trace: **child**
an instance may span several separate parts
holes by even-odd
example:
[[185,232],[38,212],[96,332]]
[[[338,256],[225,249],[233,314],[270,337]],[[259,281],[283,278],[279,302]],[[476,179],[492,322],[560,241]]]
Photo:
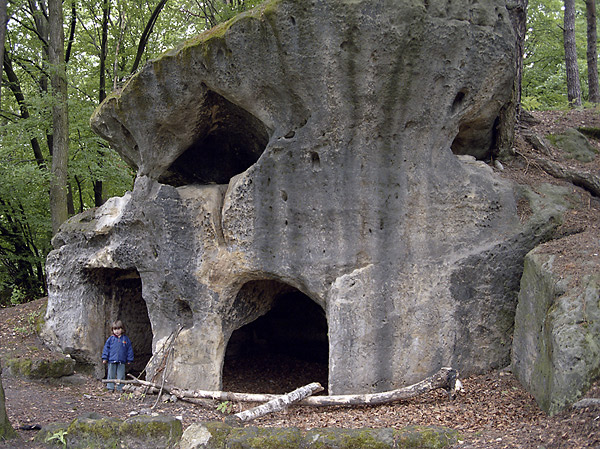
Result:
[[[113,323],[112,328],[113,335],[108,338],[104,346],[102,354],[103,363],[108,365],[107,379],[115,379],[124,380],[126,365],[132,363],[134,359],[134,355],[130,339],[125,334],[125,329],[121,321],[118,320]],[[107,383],[108,390],[112,392],[115,388],[115,383]],[[123,384],[117,383],[116,389],[122,392]]]

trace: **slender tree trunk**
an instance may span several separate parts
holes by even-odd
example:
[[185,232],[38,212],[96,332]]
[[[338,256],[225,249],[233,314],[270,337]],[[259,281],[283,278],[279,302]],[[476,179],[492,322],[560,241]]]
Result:
[[[7,13],[7,0],[0,0],[0,78],[1,80],[3,62],[4,58],[4,50],[6,35],[8,18]],[[1,106],[1,82],[0,84],[0,108]]]
[[[99,104],[106,98],[106,65],[108,41],[108,29],[110,14],[110,0],[104,0],[102,9],[103,11],[101,34],[99,78]],[[104,202],[103,195],[103,180],[93,179],[94,205],[97,207],[101,206]],[[103,163],[100,157],[99,164]]]
[[588,71],[589,101],[593,103],[600,103],[600,90],[598,78],[598,72],[597,61],[598,57],[597,48],[596,4],[595,0],[586,0],[587,39],[587,63]]
[[64,38],[62,0],[48,0],[49,20],[49,59],[51,74],[51,82],[54,99],[52,111],[53,119],[53,143],[52,166],[52,176],[50,188],[50,204],[53,235],[57,232],[61,224],[68,218],[67,199],[67,174],[69,125],[68,119],[66,70],[64,56]]
[[507,9],[509,10],[512,24],[515,32],[516,42],[516,76],[515,101],[517,105],[517,109],[520,110],[523,66],[523,60],[525,40],[527,29],[527,14],[528,0],[512,0],[507,3]]
[[509,12],[512,25],[515,32],[515,80],[513,84],[513,96],[511,101],[503,106],[500,112],[497,133],[496,150],[493,154],[494,157],[500,159],[506,159],[512,156],[515,131],[515,125],[520,114],[524,46],[526,30],[526,16],[528,0],[509,0],[507,3],[507,9]]
[[72,47],[74,41],[77,21],[77,5],[76,0],[73,0],[71,7],[71,19],[69,35],[66,53],[65,54],[65,64],[68,64],[71,55]]
[[[19,106],[20,110],[20,117],[27,120],[30,116],[29,110],[21,87],[20,81],[13,69],[12,60],[9,53],[5,51],[3,65],[5,74],[8,81],[8,86]],[[39,141],[35,136],[30,141],[35,159],[38,167],[43,168],[46,164]]]
[[107,53],[108,31],[108,26],[110,10],[110,0],[104,0],[103,5],[103,14],[101,34],[100,56],[99,75],[99,104],[106,98],[106,61]]
[[160,13],[168,0],[160,0],[159,2],[153,11],[150,18],[147,23],[139,42],[135,60],[130,73],[132,74],[136,72],[138,68],[145,50],[147,43]]
[[568,102],[571,107],[581,105],[581,91],[577,59],[575,35],[575,0],[564,0],[564,28],[563,33],[565,56],[566,71],[567,77],[567,86]]

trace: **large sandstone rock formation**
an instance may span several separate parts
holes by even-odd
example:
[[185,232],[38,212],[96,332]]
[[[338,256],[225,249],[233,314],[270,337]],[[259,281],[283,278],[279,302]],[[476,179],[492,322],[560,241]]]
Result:
[[[294,322],[299,299],[302,310],[315,306],[308,324],[295,331],[299,343],[326,342],[330,393],[381,391],[419,380],[448,364],[466,374],[507,365],[523,256],[547,234],[556,221],[552,210],[523,223],[519,220],[515,190],[481,161],[494,149],[496,131],[511,101],[514,76],[514,38],[504,1],[322,1],[274,1],[182,44],[145,67],[119,91],[110,96],[92,118],[92,126],[138,171],[133,192],[68,221],[53,241],[56,249],[48,257],[49,298],[46,335],[72,356],[97,366],[109,319],[121,318],[130,324],[128,331],[144,363],[152,355],[150,375],[162,369],[164,343],[173,342],[173,355],[166,364],[167,382],[184,387],[219,389],[223,362],[232,333],[277,307]],[[312,320],[322,319],[325,327],[313,333]]]
[[[572,242],[580,254],[567,258],[561,254],[550,244],[539,246],[526,256],[515,323],[512,368],[516,376],[534,397],[542,409],[551,414],[557,413],[580,398],[597,378],[600,371],[600,275],[598,264],[598,244],[583,247]],[[579,267],[577,274],[565,269],[565,264]],[[576,236],[566,239],[575,240]]]

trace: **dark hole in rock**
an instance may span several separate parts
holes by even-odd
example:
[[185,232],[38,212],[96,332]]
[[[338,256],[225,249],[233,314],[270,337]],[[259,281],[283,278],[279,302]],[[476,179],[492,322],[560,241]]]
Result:
[[259,393],[285,393],[312,382],[319,382],[326,390],[328,379],[328,331],[325,313],[321,306],[299,291],[295,289],[280,294],[274,299],[271,309],[264,315],[233,332],[227,347],[223,369],[223,390],[228,391],[239,391]]
[[202,113],[196,123],[197,137],[190,147],[177,158],[159,179],[159,182],[177,187],[192,184],[227,184],[232,177],[244,171],[256,162],[264,150],[269,140],[269,132],[263,123],[248,112],[217,94],[209,90],[202,103]]
[[497,146],[497,129],[499,118],[495,116],[492,118],[483,116],[464,121],[460,124],[458,133],[452,143],[451,148],[452,152],[457,155],[470,155],[479,160],[485,161],[490,159],[494,148]]
[[466,91],[462,90],[461,90],[456,95],[452,105],[451,110],[454,112],[457,108],[461,106],[465,99],[466,93]]
[[135,269],[131,270],[111,269],[104,268],[89,270],[90,281],[98,287],[99,295],[98,302],[104,306],[104,329],[91,329],[90,332],[103,332],[105,341],[111,333],[110,327],[113,321],[121,320],[126,328],[126,332],[132,343],[135,359],[129,370],[132,374],[137,375],[142,372],[152,355],[152,340],[153,336],[146,303],[142,296],[142,284],[139,274]]
[[189,304],[185,301],[178,299],[176,302],[177,315],[179,318],[179,323],[184,330],[193,326],[193,313]]
[[313,152],[310,153],[312,168],[314,169],[318,169],[320,166],[320,157],[318,153],[313,151]]

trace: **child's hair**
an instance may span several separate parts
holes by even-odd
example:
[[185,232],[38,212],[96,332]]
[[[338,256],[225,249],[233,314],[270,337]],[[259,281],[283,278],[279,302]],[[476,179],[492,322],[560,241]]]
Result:
[[121,328],[122,330],[122,334],[125,334],[126,332],[125,327],[122,322],[121,320],[118,320],[113,322],[111,327],[111,331],[115,329]]

